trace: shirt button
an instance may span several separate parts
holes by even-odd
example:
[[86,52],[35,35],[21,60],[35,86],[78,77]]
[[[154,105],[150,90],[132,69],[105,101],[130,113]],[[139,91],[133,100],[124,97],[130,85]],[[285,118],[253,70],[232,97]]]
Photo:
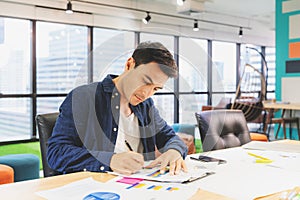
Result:
[[103,166],[101,166],[100,169],[102,171],[104,171],[105,167]]
[[113,131],[117,131],[117,128],[113,128]]
[[119,109],[119,106],[116,106],[116,109]]
[[118,93],[115,93],[115,96],[118,96]]
[[112,95],[112,99],[113,98],[116,96]]

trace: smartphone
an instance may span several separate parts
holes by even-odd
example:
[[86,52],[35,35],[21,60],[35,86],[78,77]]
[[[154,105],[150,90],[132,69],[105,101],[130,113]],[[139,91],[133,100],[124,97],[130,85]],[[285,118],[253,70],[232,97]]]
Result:
[[226,162],[226,160],[219,159],[208,156],[201,155],[197,158],[193,157],[190,157],[191,159],[200,161],[205,162],[218,162],[218,164],[225,164]]

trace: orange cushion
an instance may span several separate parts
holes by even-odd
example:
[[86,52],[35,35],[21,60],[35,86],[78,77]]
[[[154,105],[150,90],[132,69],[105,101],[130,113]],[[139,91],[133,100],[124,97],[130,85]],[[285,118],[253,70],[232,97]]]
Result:
[[194,137],[191,135],[184,133],[178,133],[180,132],[176,133],[180,138],[187,146],[188,150],[188,154],[193,154],[197,151],[196,150],[194,143]]
[[263,141],[267,142],[268,140],[267,136],[263,134],[257,133],[250,133],[250,137],[252,141]]
[[[176,133],[179,137],[187,146],[188,150],[188,154],[192,154],[196,153],[196,149],[194,143],[194,137],[190,135],[185,133],[180,133],[178,132]],[[159,157],[161,154],[158,150],[156,146],[155,147],[155,158]]]
[[12,167],[6,165],[0,164],[0,184],[13,183],[14,181],[14,171]]

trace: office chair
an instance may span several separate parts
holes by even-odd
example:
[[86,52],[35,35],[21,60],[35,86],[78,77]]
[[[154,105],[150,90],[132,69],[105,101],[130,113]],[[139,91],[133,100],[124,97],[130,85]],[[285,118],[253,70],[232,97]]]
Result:
[[241,110],[231,110],[226,109],[222,110],[213,110],[200,112],[196,112],[195,114],[202,142],[203,151],[208,151],[227,148],[240,146],[251,141],[250,135],[246,120],[244,115]]
[[41,114],[36,116],[36,121],[38,129],[39,139],[40,141],[40,145],[42,160],[43,167],[44,177],[47,177],[62,174],[50,168],[47,161],[47,154],[46,156],[47,148],[47,142],[49,137],[51,136],[53,128],[55,124],[56,120],[58,116],[58,113],[50,113],[46,114]]

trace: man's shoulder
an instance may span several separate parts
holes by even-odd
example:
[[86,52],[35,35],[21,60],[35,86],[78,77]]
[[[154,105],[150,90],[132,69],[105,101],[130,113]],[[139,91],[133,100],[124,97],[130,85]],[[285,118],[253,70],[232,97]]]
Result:
[[101,82],[93,82],[93,83],[81,85],[77,87],[72,90],[72,93],[83,92],[96,91],[96,90],[99,84],[100,86],[101,84]]
[[100,86],[101,88],[101,86],[108,87],[113,87],[114,85],[113,81],[112,80],[113,78],[117,76],[118,75],[110,75],[112,74],[107,75],[102,81],[96,81],[91,83],[85,84],[78,86],[72,90],[80,90],[85,89],[83,90],[90,89],[94,89]]

